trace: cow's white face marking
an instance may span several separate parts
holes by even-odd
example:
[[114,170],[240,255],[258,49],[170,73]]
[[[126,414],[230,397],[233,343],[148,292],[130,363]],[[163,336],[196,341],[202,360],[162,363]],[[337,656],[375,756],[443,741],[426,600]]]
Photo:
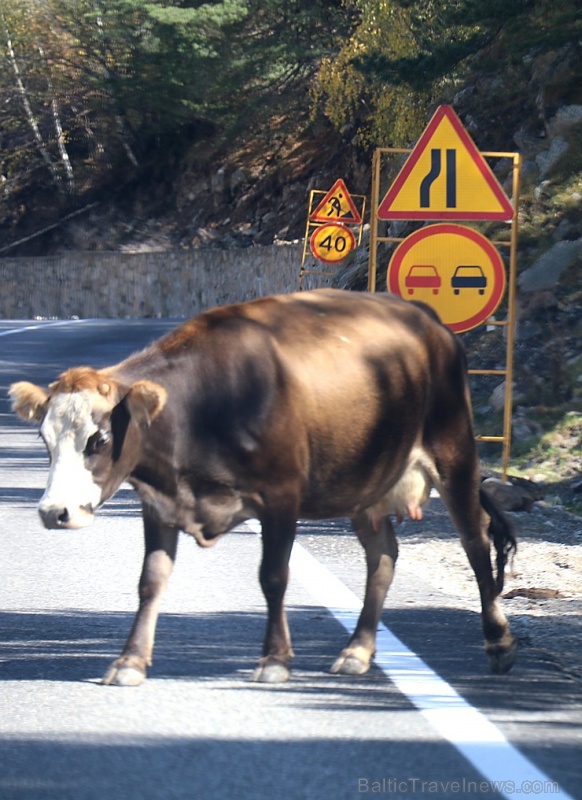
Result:
[[50,455],[51,463],[46,490],[39,504],[39,512],[46,527],[80,528],[93,522],[94,511],[101,501],[101,489],[94,481],[91,472],[85,467],[85,451],[89,437],[99,430],[92,416],[94,393],[86,391],[53,395],[41,427],[41,433]]

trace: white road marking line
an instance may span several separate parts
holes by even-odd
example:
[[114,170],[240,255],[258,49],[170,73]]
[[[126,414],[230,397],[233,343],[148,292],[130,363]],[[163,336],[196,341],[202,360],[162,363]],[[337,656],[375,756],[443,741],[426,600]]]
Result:
[[48,321],[33,325],[24,326],[19,328],[14,328],[3,331],[0,331],[0,337],[5,336],[12,335],[37,329],[72,324],[89,321],[90,320],[65,320],[63,321]]
[[[507,798],[523,797],[528,786],[535,796],[574,800],[515,748],[495,725],[457,693],[454,689],[393,634],[384,624],[379,624],[375,662],[400,691],[409,699],[427,721],[473,765],[499,794]],[[296,576],[317,602],[328,609],[350,634],[354,630],[362,604],[354,593],[296,541],[292,551],[291,566]]]

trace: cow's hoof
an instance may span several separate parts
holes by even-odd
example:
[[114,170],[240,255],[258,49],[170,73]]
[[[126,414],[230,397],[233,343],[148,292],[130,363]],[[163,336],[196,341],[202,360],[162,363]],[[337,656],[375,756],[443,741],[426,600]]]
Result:
[[290,671],[286,665],[280,662],[274,661],[268,661],[264,662],[260,662],[253,674],[253,681],[264,683],[282,683],[287,681],[290,676]]
[[368,671],[370,666],[369,662],[364,661],[353,654],[348,652],[342,652],[331,668],[331,674],[358,675],[363,675]]
[[516,659],[517,651],[517,643],[514,641],[507,647],[494,646],[487,649],[487,653],[489,660],[491,672],[495,674],[505,674],[511,669]]
[[102,685],[109,685],[127,687],[132,687],[141,685],[145,681],[146,677],[144,672],[136,667],[126,666],[116,666],[114,663],[102,679]]

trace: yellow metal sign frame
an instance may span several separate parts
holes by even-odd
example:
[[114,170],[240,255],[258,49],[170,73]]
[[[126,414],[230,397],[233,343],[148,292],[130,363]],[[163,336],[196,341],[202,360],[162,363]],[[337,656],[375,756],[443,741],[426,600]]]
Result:
[[[488,319],[483,324],[506,328],[506,351],[504,367],[499,369],[469,369],[469,375],[496,375],[503,376],[505,380],[505,391],[502,435],[477,435],[475,440],[486,442],[498,442],[502,444],[502,479],[506,481],[509,464],[511,441],[512,396],[514,361],[514,344],[515,334],[518,222],[521,167],[522,159],[518,152],[481,152],[484,158],[506,158],[512,160],[512,192],[514,212],[510,223],[511,229],[509,241],[491,241],[495,247],[509,249],[509,272],[507,284],[507,315],[504,320]],[[370,246],[368,272],[368,291],[375,292],[377,284],[377,246],[382,243],[401,243],[406,237],[382,236],[378,233],[379,221],[377,213],[380,203],[380,188],[382,173],[382,161],[388,156],[394,159],[412,153],[413,149],[393,148],[377,148],[373,157],[370,232]]]
[[[323,195],[327,195],[329,191],[311,189],[310,194],[306,225],[304,239],[303,251],[298,285],[299,291],[303,291],[303,280],[305,275],[315,275],[325,277],[336,277],[337,271],[322,270],[307,268],[305,266],[310,239],[314,229],[332,221],[322,222],[314,222],[311,218],[314,210],[321,201]],[[360,245],[362,240],[366,207],[366,195],[355,195],[350,193],[351,201],[357,201],[362,206],[357,209],[360,215],[361,221],[359,224],[349,223],[341,223],[357,228],[356,247]]]

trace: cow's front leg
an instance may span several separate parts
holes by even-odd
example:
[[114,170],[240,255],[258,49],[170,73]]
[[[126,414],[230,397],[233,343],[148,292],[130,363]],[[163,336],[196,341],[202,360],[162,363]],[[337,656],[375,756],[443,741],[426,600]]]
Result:
[[398,546],[395,534],[389,517],[383,517],[380,522],[379,531],[375,529],[368,515],[362,514],[351,519],[359,539],[365,551],[367,570],[367,580],[363,606],[354,632],[347,645],[331,668],[332,673],[359,675],[367,672],[376,649],[376,632],[386,596],[394,575],[394,568],[398,554]]
[[113,663],[102,680],[103,684],[121,686],[137,686],[146,679],[147,666],[151,665],[151,658],[160,603],[173,567],[177,548],[178,530],[161,524],[155,516],[144,508],[145,555],[139,585],[139,607],[130,633],[121,656]]
[[293,653],[284,604],[284,597],[288,582],[289,572],[289,561],[296,529],[296,516],[292,515],[261,519],[262,531],[263,552],[259,575],[261,587],[267,604],[268,616],[267,627],[263,647],[263,654],[253,675],[255,681],[271,683],[279,683],[288,680],[290,673],[288,665]]

